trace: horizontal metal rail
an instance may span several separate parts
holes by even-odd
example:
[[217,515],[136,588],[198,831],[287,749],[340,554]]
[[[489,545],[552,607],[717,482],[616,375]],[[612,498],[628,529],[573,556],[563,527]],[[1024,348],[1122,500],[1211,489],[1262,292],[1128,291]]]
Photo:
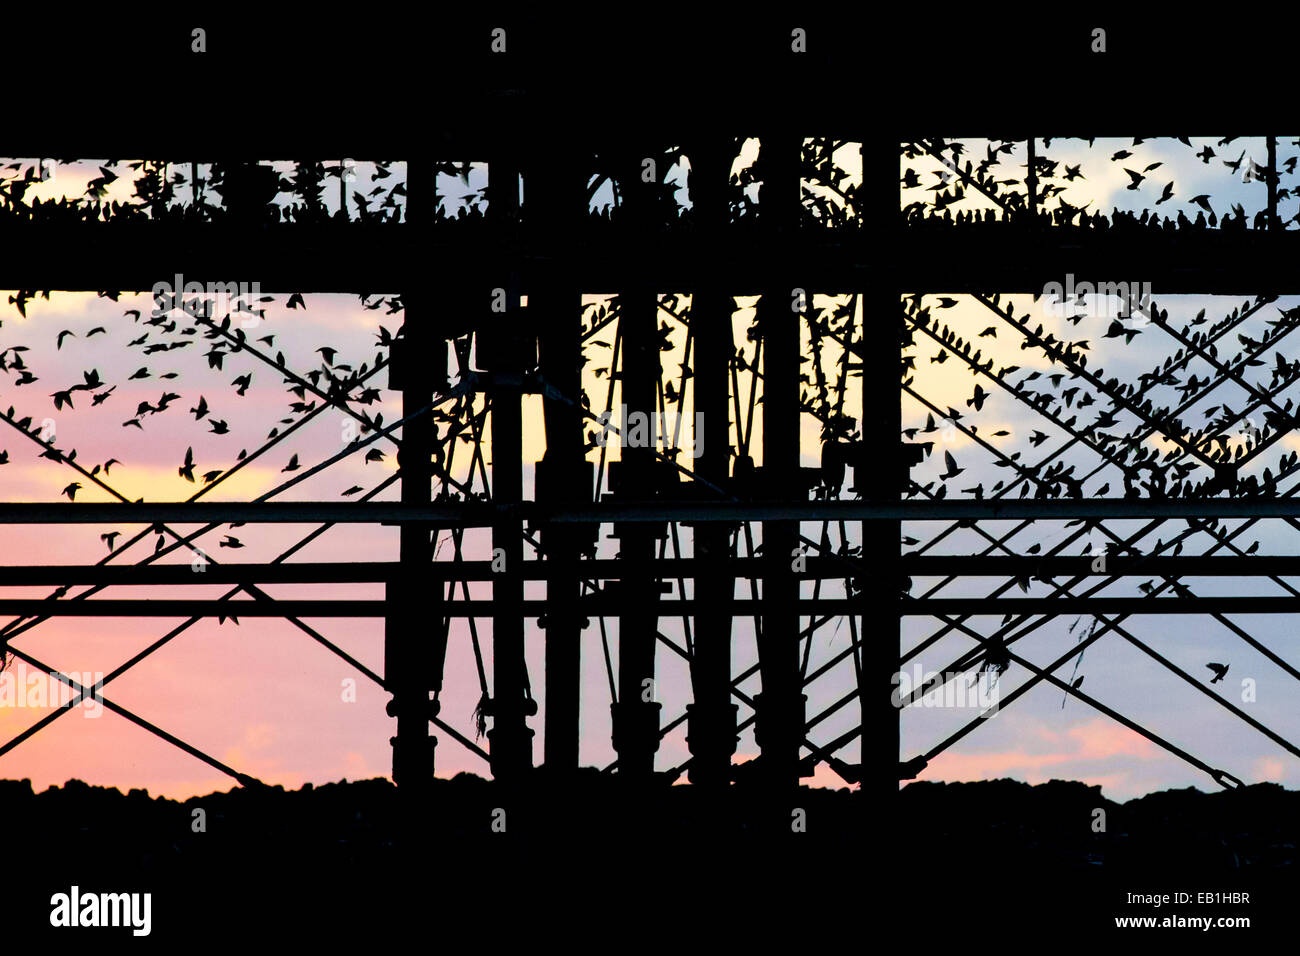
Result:
[[[278,599],[273,601],[233,601],[190,599],[93,599],[85,600],[0,598],[0,615],[79,617],[157,617],[382,618],[390,611],[383,600],[333,600]],[[1157,598],[1131,597],[1099,598],[957,598],[900,600],[897,611],[906,616],[964,615],[1167,614],[1300,613],[1300,597],[1287,595]],[[865,598],[818,598],[799,599],[800,614],[859,614],[870,611]],[[563,603],[566,610],[593,615],[616,615],[626,604],[617,593],[602,593]],[[496,607],[491,599],[450,600],[441,607],[445,617],[491,617]],[[714,599],[661,599],[659,616],[667,618],[697,612],[701,604],[712,605]],[[525,617],[542,617],[555,608],[545,599],[524,600],[521,610]],[[762,612],[763,601],[740,597],[729,604],[737,616]]]
[[[0,565],[0,588],[31,586],[134,586],[259,584],[386,583],[401,573],[400,562],[198,563],[134,565]],[[1107,555],[1102,565],[1099,556],[1085,556],[903,555],[898,562],[900,572],[913,575],[942,575],[1048,579],[1060,576],[1245,577],[1300,576],[1300,555],[1222,556],[1153,556]],[[433,561],[422,574],[433,581],[492,581],[505,572],[491,560]],[[868,573],[856,558],[810,556],[790,574],[803,580],[839,580]],[[694,579],[705,565],[696,558],[658,558],[652,570],[657,580]],[[580,571],[589,580],[618,580],[627,573],[624,564],[617,558],[583,560]],[[710,570],[722,570],[738,578],[761,577],[766,573],[762,558],[742,558],[710,563]],[[545,580],[554,573],[545,561],[531,560],[509,572],[525,580]]]
[[482,502],[409,506],[394,502],[185,502],[84,503],[28,502],[0,504],[0,524],[311,523],[420,523],[451,527],[486,527],[508,519],[566,523],[647,522],[729,522],[787,520],[809,521],[834,520],[974,521],[979,520],[1116,520],[1150,518],[1194,519],[1201,518],[1300,518],[1299,497],[1270,499],[1107,499],[887,501],[843,500],[794,502],[681,501],[599,502],[580,508],[548,507],[529,502],[505,506]]
[[1048,557],[995,555],[944,556],[932,555],[903,555],[898,562],[905,573],[917,575],[992,576],[1049,578],[1061,576],[1172,576],[1240,577],[1300,575],[1300,555],[1248,555],[1182,556],[1104,555],[1082,555],[1074,556],[1056,555]]
[[[740,224],[729,227],[723,242],[684,228],[673,235],[671,244],[618,224],[594,223],[563,237],[539,228],[534,247],[521,250],[516,262],[524,295],[560,262],[588,289],[620,288],[643,273],[645,261],[653,260],[660,289],[687,292],[717,285],[737,295],[762,294],[772,274],[784,271],[801,276],[815,292],[842,293],[873,286],[884,277],[906,291],[1036,293],[1069,271],[1097,282],[1134,278],[1134,262],[1141,262],[1141,278],[1162,295],[1182,293],[1250,295],[1264,291],[1287,292],[1289,269],[1300,251],[1300,232],[1202,230],[1171,236],[1160,230],[1123,233],[1068,227],[1031,231],[1001,222],[940,230],[900,229],[896,240],[882,249],[876,231],[854,227],[804,229],[786,238],[760,235]],[[502,282],[500,237],[446,225],[435,229],[430,246],[413,241],[407,223],[357,226],[281,224],[261,230],[235,229],[224,223],[130,223],[16,224],[0,222],[0,239],[9,246],[0,267],[0,287],[87,291],[109,288],[144,292],[179,273],[199,281],[222,276],[246,277],[270,293],[387,291],[407,288],[424,278],[431,257],[468,292],[481,288],[484,300]],[[467,319],[458,309],[427,320],[447,335],[463,333]]]
[[1300,613],[1300,597],[1288,596],[1246,596],[1149,598],[1143,597],[1019,598],[957,598],[906,600],[901,604],[901,613],[908,616],[927,615],[1049,615],[1088,614],[1092,615],[1143,614],[1149,615],[1174,614]]

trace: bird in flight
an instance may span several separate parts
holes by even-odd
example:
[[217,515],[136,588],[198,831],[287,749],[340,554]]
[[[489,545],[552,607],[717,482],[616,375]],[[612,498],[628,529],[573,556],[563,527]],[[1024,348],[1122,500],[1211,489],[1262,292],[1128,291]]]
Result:
[[941,480],[946,480],[955,477],[964,471],[964,468],[958,467],[955,459],[951,452],[946,451],[944,452],[946,471],[940,477]]
[[1220,663],[1211,662],[1206,665],[1215,675],[1210,682],[1212,684],[1222,681],[1229,669],[1229,665]]

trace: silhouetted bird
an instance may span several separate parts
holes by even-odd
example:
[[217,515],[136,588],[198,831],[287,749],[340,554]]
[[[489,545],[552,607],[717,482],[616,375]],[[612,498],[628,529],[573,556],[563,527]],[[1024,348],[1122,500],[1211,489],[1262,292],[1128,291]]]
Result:
[[945,461],[946,471],[940,475],[940,480],[946,480],[955,477],[963,472],[966,469],[958,467],[956,461],[951,452],[945,451],[944,455]]
[[1205,665],[1216,675],[1210,682],[1211,684],[1219,682],[1224,679],[1230,665],[1212,662]]

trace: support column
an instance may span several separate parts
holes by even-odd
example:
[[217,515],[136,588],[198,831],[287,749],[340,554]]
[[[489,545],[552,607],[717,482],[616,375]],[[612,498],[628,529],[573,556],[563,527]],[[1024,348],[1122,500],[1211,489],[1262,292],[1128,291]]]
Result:
[[[736,749],[737,709],[730,697],[732,622],[730,607],[736,582],[724,564],[730,560],[730,530],[722,523],[701,523],[694,526],[693,549],[700,569],[694,580],[695,598],[706,598],[695,614],[695,640],[691,671],[693,702],[688,705],[687,741],[692,758],[688,777],[693,785],[725,788],[730,782],[730,765]],[[694,343],[693,387],[694,410],[701,427],[694,436],[699,454],[693,466],[698,476],[718,487],[727,488],[730,468],[730,404],[729,371],[733,348],[731,325],[735,302],[726,286],[709,283],[698,288],[692,297],[691,326]],[[700,249],[719,250],[730,215],[725,190],[732,160],[730,136],[707,136],[689,145],[690,172],[689,191]]]
[[[535,499],[558,506],[590,503],[592,476],[585,460],[584,421],[578,403],[581,391],[581,290],[574,276],[564,271],[567,258],[561,254],[529,283],[526,320],[538,335],[538,371],[549,390],[543,401],[546,452],[536,471]],[[575,770],[579,765],[581,636],[585,621],[576,610],[581,593],[578,563],[586,531],[570,525],[542,526],[541,539],[547,565],[547,591],[545,663],[545,715],[544,763],[548,769],[561,772]],[[524,211],[532,249],[571,242],[585,218],[585,166],[579,151],[570,152],[555,141],[540,142],[525,172]]]
[[[762,775],[767,786],[782,788],[798,786],[799,750],[803,735],[804,710],[799,673],[797,602],[800,588],[792,564],[798,544],[798,521],[764,521],[762,532],[763,554],[763,607],[759,650],[762,691],[756,698],[757,713],[756,736],[761,752]],[[799,410],[800,330],[802,319],[795,292],[801,283],[775,278],[756,308],[763,343],[763,464],[757,492],[763,498],[785,501],[806,499],[800,476]],[[760,189],[759,211],[768,240],[778,245],[791,243],[797,231],[801,214],[799,162],[802,137],[771,131],[761,137],[760,158],[763,184]],[[803,285],[805,308],[810,307],[812,290]]]
[[[522,575],[524,556],[522,525],[518,519],[501,519],[492,528],[493,561],[501,560],[505,567],[493,574],[493,696],[490,706],[493,726],[487,731],[493,778],[512,781],[532,767],[532,731],[527,725],[527,717],[536,713],[536,705],[527,692],[523,611],[524,583]],[[523,439],[520,376],[527,368],[498,369],[492,380],[491,413],[492,496],[495,504],[517,505],[522,499]],[[489,167],[489,214],[504,237],[517,235],[519,217],[519,170],[508,149],[501,149],[501,158],[492,160]],[[521,291],[518,264],[513,258],[503,264],[503,282],[506,294],[506,312],[488,333],[505,341],[521,341],[524,318],[520,308]]]
[[[897,800],[899,756],[899,712],[891,700],[901,651],[900,580],[896,570],[901,544],[901,521],[862,521],[863,548],[862,560],[866,568],[861,596],[864,607],[860,628],[862,650],[859,689],[861,721],[861,787],[892,808]],[[863,438],[855,464],[855,486],[865,499],[897,501],[904,489],[907,475],[902,438],[900,375],[904,324],[900,296],[904,291],[884,277],[863,296],[863,325],[858,354],[863,364],[862,427],[878,437],[869,446]],[[879,135],[864,141],[862,148],[863,177],[858,212],[864,219],[860,227],[872,232],[885,249],[897,242],[901,228],[899,190],[899,146],[896,138]]]
[[[653,775],[657,748],[660,706],[654,685],[658,592],[654,563],[661,524],[629,521],[617,526],[620,566],[625,572],[619,580],[618,702],[613,705],[613,743],[619,759],[618,773],[623,780],[646,781]],[[642,271],[620,293],[619,331],[622,343],[621,396],[626,409],[615,492],[620,499],[644,502],[655,497],[660,469],[653,438],[658,432],[658,387],[661,369],[657,314],[657,289],[648,282],[648,272]],[[620,154],[618,184],[623,198],[619,225],[635,240],[646,240],[655,226],[654,183],[642,182],[642,161],[649,157],[663,163],[662,156],[636,155],[635,149]]]
[[[429,734],[429,721],[438,711],[436,696],[441,688],[446,639],[441,590],[430,585],[431,531],[427,525],[403,525],[399,528],[399,570],[386,589],[388,612],[385,622],[385,680],[393,698],[386,709],[397,721],[397,732],[393,739],[393,778],[400,788],[419,795],[427,792],[433,778],[435,738]],[[433,334],[432,290],[421,287],[404,289],[405,320],[394,363],[390,369],[390,387],[401,389],[403,418],[429,406],[434,392],[446,389],[446,342]],[[432,461],[436,435],[432,417],[426,411],[404,424],[398,458],[402,504],[427,505],[431,502]],[[432,161],[421,160],[408,163],[407,202],[407,234],[416,247],[427,246],[432,223],[434,174]],[[436,361],[437,349],[442,348],[442,362]]]

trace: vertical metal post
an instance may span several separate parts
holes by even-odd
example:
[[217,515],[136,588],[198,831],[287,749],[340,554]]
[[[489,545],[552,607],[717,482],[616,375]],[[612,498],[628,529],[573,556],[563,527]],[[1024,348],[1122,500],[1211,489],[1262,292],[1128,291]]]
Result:
[[1035,140],[1032,136],[1027,139],[1027,174],[1026,179],[1028,207],[1030,214],[1030,221],[1032,225],[1037,223],[1038,205],[1036,162],[1036,149]]
[[1267,158],[1268,174],[1266,182],[1267,188],[1268,223],[1267,228],[1271,230],[1276,230],[1280,228],[1277,210],[1277,186],[1279,179],[1277,165],[1276,136],[1267,136]]
[[[730,532],[724,523],[697,523],[693,536],[694,555],[700,569],[694,580],[694,596],[708,598],[696,609],[694,654],[691,664],[693,703],[689,704],[687,742],[692,755],[689,779],[696,786],[724,787],[729,783],[731,759],[736,749],[737,706],[731,703],[730,686],[732,617],[729,605],[734,593],[734,579],[723,564],[730,559]],[[694,436],[699,456],[694,465],[697,475],[717,487],[727,487],[730,464],[730,406],[729,371],[733,348],[731,326],[735,303],[727,287],[711,283],[699,287],[692,298],[691,325],[695,348],[693,374],[694,411],[701,427]],[[732,159],[729,136],[704,136],[691,145],[689,191],[700,250],[721,249],[730,216],[725,187]]]
[[[518,520],[503,518],[492,527],[493,561],[502,560],[503,568],[493,572],[493,697],[490,708],[492,727],[488,732],[492,773],[497,780],[513,780],[532,766],[532,732],[525,719],[536,708],[526,693],[522,566],[524,558],[522,527]],[[506,506],[522,501],[523,434],[520,385],[501,375],[494,380],[491,395],[492,501]],[[489,164],[489,214],[504,239],[517,234],[520,207],[518,164],[504,150]],[[487,333],[504,339],[518,338],[523,320],[520,308],[521,288],[517,261],[505,263],[506,329],[496,328]]]
[[[762,691],[756,697],[757,716],[756,731],[766,784],[777,788],[797,787],[799,754],[804,722],[804,700],[799,679],[798,614],[799,581],[792,571],[800,535],[798,521],[763,521],[762,533],[764,559],[761,630],[758,644]],[[757,317],[763,339],[763,463],[758,495],[780,501],[801,500],[799,418],[800,329],[803,309],[810,307],[811,290],[789,281],[783,284],[777,278],[758,302]],[[791,247],[798,229],[801,211],[799,163],[803,137],[784,132],[771,132],[761,137],[760,156],[763,182],[759,198],[760,217],[766,221],[765,236],[778,249]],[[803,288],[802,303],[796,289]]]
[[[866,572],[862,578],[861,658],[859,676],[861,727],[861,787],[892,807],[898,792],[899,712],[892,704],[893,676],[897,671],[901,640],[900,594],[896,568],[900,550],[901,521],[864,521],[862,559]],[[897,500],[906,481],[901,432],[900,351],[903,331],[900,295],[903,291],[884,277],[863,295],[863,325],[859,348],[863,367],[861,443],[855,469],[855,487],[863,497],[873,500]],[[862,142],[863,179],[859,207],[861,227],[876,236],[881,249],[899,240],[899,148],[897,139],[878,134]]]
[[[658,587],[654,566],[659,524],[628,522],[615,529],[620,540],[619,559],[624,572],[619,581],[619,699],[612,707],[614,746],[618,754],[620,778],[645,781],[654,773],[654,756],[658,748],[659,709],[654,685]],[[655,497],[659,470],[653,441],[658,432],[657,394],[661,368],[657,316],[657,293],[645,272],[640,272],[620,293],[619,329],[622,343],[621,394],[626,410],[618,468],[617,497],[644,502]],[[629,150],[620,156],[622,204],[620,226],[632,241],[642,241],[652,234],[654,222],[653,184],[642,182],[642,157]]]
[[[537,332],[539,372],[548,389],[543,401],[546,452],[537,472],[536,500],[553,504],[578,504],[591,501],[591,476],[585,460],[583,419],[579,405],[581,389],[581,290],[572,274],[565,270],[568,257],[562,250],[544,272],[530,280],[526,322]],[[548,769],[564,772],[576,769],[579,761],[581,635],[585,620],[575,611],[581,594],[578,563],[582,547],[581,531],[568,525],[543,526],[541,538],[547,564],[544,763]],[[584,215],[584,167],[578,154],[549,141],[540,143],[525,173],[525,218],[531,248],[556,248],[571,239]]]
[[[393,697],[388,706],[389,715],[397,718],[397,732],[393,739],[393,779],[400,787],[417,794],[425,793],[433,778],[435,738],[428,733],[430,719],[437,714],[445,638],[441,589],[429,586],[429,564],[433,558],[429,527],[403,524],[399,530],[399,571],[387,587],[386,599],[389,610],[385,620],[385,678]],[[405,320],[397,360],[390,370],[390,386],[401,389],[403,418],[429,406],[434,390],[446,389],[445,341],[432,334],[434,320],[428,308],[435,296],[423,286],[404,290]],[[398,456],[402,504],[425,505],[430,503],[435,430],[430,414],[418,415],[403,426]],[[419,248],[429,243],[433,206],[433,162],[417,159],[408,163],[407,210],[408,237]],[[442,363],[437,362],[435,348],[444,349]]]

